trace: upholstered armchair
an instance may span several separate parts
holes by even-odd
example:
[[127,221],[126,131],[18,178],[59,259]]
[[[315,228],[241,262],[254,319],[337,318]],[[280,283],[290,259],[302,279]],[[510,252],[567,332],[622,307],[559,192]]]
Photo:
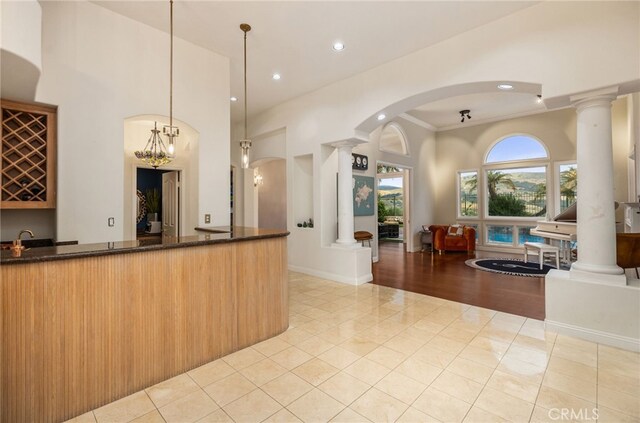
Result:
[[467,251],[469,254],[475,252],[475,244],[476,236],[475,229],[472,227],[461,225],[432,225],[428,228],[433,234],[433,247],[441,254],[445,251]]

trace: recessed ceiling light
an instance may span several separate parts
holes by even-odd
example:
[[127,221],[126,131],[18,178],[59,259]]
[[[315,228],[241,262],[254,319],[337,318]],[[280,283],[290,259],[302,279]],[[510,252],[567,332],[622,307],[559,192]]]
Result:
[[230,96],[230,101],[235,102],[239,99],[238,98],[234,96],[232,96],[231,98]]
[[342,51],[345,47],[343,43],[338,41],[333,44],[333,49],[336,51]]
[[499,84],[497,87],[498,89],[503,90],[509,90],[513,89],[513,85],[504,83],[505,84]]
[[274,73],[272,76],[273,79],[275,80],[279,80],[281,79],[281,75],[278,73]]
[[386,117],[386,115],[382,113],[378,115],[377,118],[379,121],[385,119]]

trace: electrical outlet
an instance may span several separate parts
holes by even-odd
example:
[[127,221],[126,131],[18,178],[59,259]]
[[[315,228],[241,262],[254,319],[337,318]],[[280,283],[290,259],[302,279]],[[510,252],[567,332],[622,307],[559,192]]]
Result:
[[204,220],[205,224],[210,224],[211,222],[211,215],[209,214],[205,214]]
[[108,225],[109,227],[113,227],[115,224],[115,218],[113,217],[109,217],[108,220]]

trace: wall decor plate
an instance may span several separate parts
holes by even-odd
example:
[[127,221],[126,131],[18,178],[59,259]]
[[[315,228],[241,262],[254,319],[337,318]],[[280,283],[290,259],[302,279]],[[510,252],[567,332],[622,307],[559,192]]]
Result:
[[146,198],[144,194],[139,190],[136,191],[137,197],[137,216],[136,223],[140,223],[145,217],[147,212],[146,205]]

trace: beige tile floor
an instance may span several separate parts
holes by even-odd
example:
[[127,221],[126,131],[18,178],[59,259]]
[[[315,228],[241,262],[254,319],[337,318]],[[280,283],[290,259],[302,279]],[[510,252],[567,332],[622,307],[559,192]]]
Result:
[[71,420],[81,422],[382,422],[540,422],[567,421],[640,422],[640,355],[633,353],[545,331],[543,322],[395,289],[367,284],[355,288],[296,273],[290,273],[290,329],[279,336],[232,354]]

